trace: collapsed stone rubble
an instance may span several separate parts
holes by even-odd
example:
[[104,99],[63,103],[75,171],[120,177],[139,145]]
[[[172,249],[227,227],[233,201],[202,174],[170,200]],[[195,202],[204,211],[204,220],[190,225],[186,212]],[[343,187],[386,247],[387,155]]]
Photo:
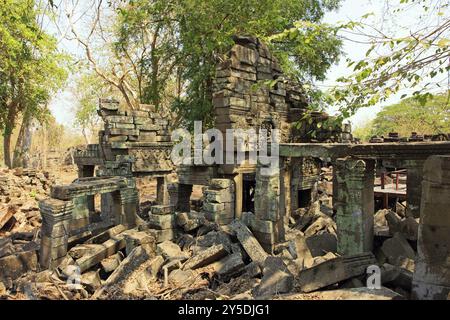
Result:
[[[38,197],[41,219],[31,223],[39,232],[18,232],[12,228],[0,241],[0,297],[12,299],[358,299],[446,299],[449,292],[448,265],[449,163],[450,150],[449,143],[412,140],[407,144],[384,140],[371,144],[356,144],[349,126],[324,128],[313,138],[307,134],[313,125],[331,118],[322,112],[312,113],[313,121],[294,125],[305,114],[308,101],[299,85],[286,78],[266,45],[253,37],[235,37],[235,45],[217,67],[213,90],[213,102],[217,128],[222,131],[231,128],[281,129],[281,137],[279,170],[263,175],[264,165],[247,163],[219,165],[202,164],[173,166],[169,156],[171,145],[168,122],[151,106],[142,105],[139,110],[123,111],[115,100],[101,100],[99,113],[106,123],[97,143],[75,154],[80,177],[68,185],[45,184],[46,197]],[[406,199],[396,199],[394,205],[375,211],[375,172],[382,167],[407,168]],[[139,197],[137,176],[157,179],[156,201],[150,203]],[[274,86],[254,88],[259,80],[277,80]],[[202,198],[195,200],[191,197],[195,186],[201,186]],[[5,211],[0,220],[11,220],[12,214]],[[0,186],[0,192],[15,192]],[[176,172],[176,179],[167,178]]]

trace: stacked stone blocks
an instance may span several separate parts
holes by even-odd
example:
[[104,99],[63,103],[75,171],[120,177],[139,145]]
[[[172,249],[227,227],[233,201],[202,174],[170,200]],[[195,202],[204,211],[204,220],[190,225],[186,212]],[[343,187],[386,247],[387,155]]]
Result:
[[209,186],[204,189],[204,195],[203,210],[207,219],[220,225],[226,225],[232,222],[234,218],[234,210],[235,206],[234,204],[235,188],[233,180],[227,179],[212,179]]
[[170,240],[176,239],[177,235],[177,230],[175,210],[174,206],[168,205],[156,205],[151,207],[151,212],[148,219],[148,225],[151,229],[158,243]]

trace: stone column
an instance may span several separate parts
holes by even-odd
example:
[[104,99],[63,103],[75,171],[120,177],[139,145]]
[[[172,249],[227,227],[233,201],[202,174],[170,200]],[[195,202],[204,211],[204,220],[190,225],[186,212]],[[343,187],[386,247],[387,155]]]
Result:
[[168,205],[169,203],[169,193],[168,193],[166,177],[157,177],[157,204],[162,205]]
[[450,156],[440,156],[436,155],[430,157],[425,163],[423,171],[424,175],[422,185],[422,192],[420,212],[420,220],[417,249],[418,249],[415,265],[415,269],[413,277],[413,297],[417,299],[432,300],[440,299],[445,300],[450,292]]
[[90,222],[89,216],[90,214],[89,205],[88,201],[92,198],[93,201],[93,196],[81,196],[73,198],[73,208],[71,220],[69,226],[69,231],[77,230],[87,226]]
[[291,180],[290,185],[290,207],[291,213],[293,212],[299,208],[299,202],[298,193],[300,180],[301,170],[301,164],[303,160],[303,158],[292,158],[291,161],[290,165],[291,169],[290,180]]
[[176,208],[178,203],[178,183],[171,183],[167,185],[167,188],[169,196],[169,205],[173,207],[174,208]]
[[[94,177],[95,170],[95,166],[93,165],[78,165],[78,177],[81,178],[90,177]],[[94,195],[87,196],[87,200],[86,198],[88,208],[90,213],[93,214],[95,211],[95,202]]]
[[337,202],[338,185],[336,171],[337,171],[336,164],[337,159],[332,159],[331,163],[332,165],[332,191],[333,195],[332,200],[332,207],[334,212],[337,212],[336,202]]
[[[112,194],[113,193],[105,193],[100,195],[101,199],[101,212],[100,216],[102,221],[106,224],[110,224],[112,225],[116,224],[114,208],[114,198]],[[118,220],[117,223],[118,225]]]
[[407,170],[407,205],[406,216],[416,218],[420,217],[420,201],[422,193],[422,184],[424,160],[408,160],[403,163]]
[[234,198],[234,214],[236,219],[241,219],[242,212],[243,194],[243,174],[241,173],[236,174],[233,179],[234,181],[234,187],[235,191]]
[[275,245],[275,244],[285,241],[285,234],[283,217],[280,211],[280,172],[274,172],[270,175],[265,174],[268,172],[262,172],[263,166],[259,164],[256,171],[255,209],[255,222],[252,228],[253,233],[260,243],[263,248],[269,253],[272,253]]
[[193,185],[182,184],[178,184],[178,202],[176,206],[176,210],[179,211],[186,212],[190,212],[190,199],[192,192]]
[[280,182],[280,213],[284,218],[284,223],[288,224],[291,213],[291,174],[292,172],[290,164],[290,159],[285,158],[281,158],[280,160],[281,166],[280,164],[281,169],[280,176],[281,181]]
[[349,255],[372,251],[373,241],[374,205],[374,160],[357,160],[349,158],[336,160],[336,168],[337,192],[336,203],[337,215],[336,217],[338,237],[338,252],[343,255]]
[[67,253],[68,240],[69,236],[69,224],[72,217],[73,205],[72,200],[66,201],[50,198],[39,202],[40,211],[42,218],[41,236],[40,255],[40,263],[43,268],[55,269],[58,266]]
[[137,190],[134,188],[126,188],[119,191],[120,198],[121,212],[121,219],[120,223],[132,228],[136,225],[136,219],[137,209],[139,202],[139,198]]

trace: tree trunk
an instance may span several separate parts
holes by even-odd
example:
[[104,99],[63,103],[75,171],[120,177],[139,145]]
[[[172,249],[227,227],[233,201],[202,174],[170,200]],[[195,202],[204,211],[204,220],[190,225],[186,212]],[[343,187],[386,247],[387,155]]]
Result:
[[90,141],[87,133],[86,132],[86,128],[84,127],[82,127],[82,134],[85,140],[86,144],[86,145],[90,144]]
[[8,110],[9,108],[8,113],[7,122],[5,125],[3,136],[4,141],[4,145],[3,149],[4,153],[4,160],[5,164],[8,168],[12,168],[11,149],[11,140],[12,132],[14,128],[15,124],[16,110],[16,105],[14,104],[10,104]]
[[26,168],[30,166],[30,151],[32,140],[32,118],[27,111],[25,113],[19,133],[18,137],[14,151],[13,158],[13,167],[22,167]]
[[6,128],[3,137],[3,143],[4,159],[5,165],[9,168],[11,168],[11,159],[10,152],[11,138],[11,134],[6,132]]
[[41,153],[41,166],[43,169],[47,168],[47,136],[48,134],[47,125],[45,122],[42,126],[43,130],[43,143]]

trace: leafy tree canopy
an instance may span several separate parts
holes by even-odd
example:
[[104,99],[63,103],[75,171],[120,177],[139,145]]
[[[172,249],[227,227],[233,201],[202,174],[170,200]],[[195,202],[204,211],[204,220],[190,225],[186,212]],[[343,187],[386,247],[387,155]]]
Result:
[[18,117],[22,112],[22,117],[27,124],[31,118],[43,119],[48,110],[46,106],[52,94],[58,90],[67,76],[67,69],[65,68],[66,56],[58,52],[56,39],[43,31],[42,23],[45,12],[34,0],[2,0],[0,6],[0,126],[5,140],[4,147],[5,163],[11,167],[10,150],[10,138]]
[[396,104],[387,106],[380,112],[379,112],[374,120],[362,127],[355,130],[354,134],[363,140],[367,141],[370,137],[375,135],[382,136],[386,136],[391,132],[397,132],[402,136],[406,137],[410,136],[413,131],[419,134],[450,134],[450,106],[448,98],[448,92],[435,95],[431,98],[423,105],[416,98],[407,98]]
[[304,80],[323,79],[327,70],[337,59],[340,53],[341,42],[336,36],[336,29],[320,23],[325,13],[338,7],[340,0],[205,0],[136,0],[119,7],[118,38],[115,48],[120,55],[130,55],[130,51],[139,51],[140,55],[135,67],[142,69],[147,78],[141,89],[143,102],[152,102],[158,105],[162,98],[160,94],[167,83],[176,79],[180,82],[178,95],[173,98],[172,103],[180,117],[188,121],[196,119],[211,119],[211,81],[216,63],[232,44],[232,35],[253,35],[270,42],[285,71]]

